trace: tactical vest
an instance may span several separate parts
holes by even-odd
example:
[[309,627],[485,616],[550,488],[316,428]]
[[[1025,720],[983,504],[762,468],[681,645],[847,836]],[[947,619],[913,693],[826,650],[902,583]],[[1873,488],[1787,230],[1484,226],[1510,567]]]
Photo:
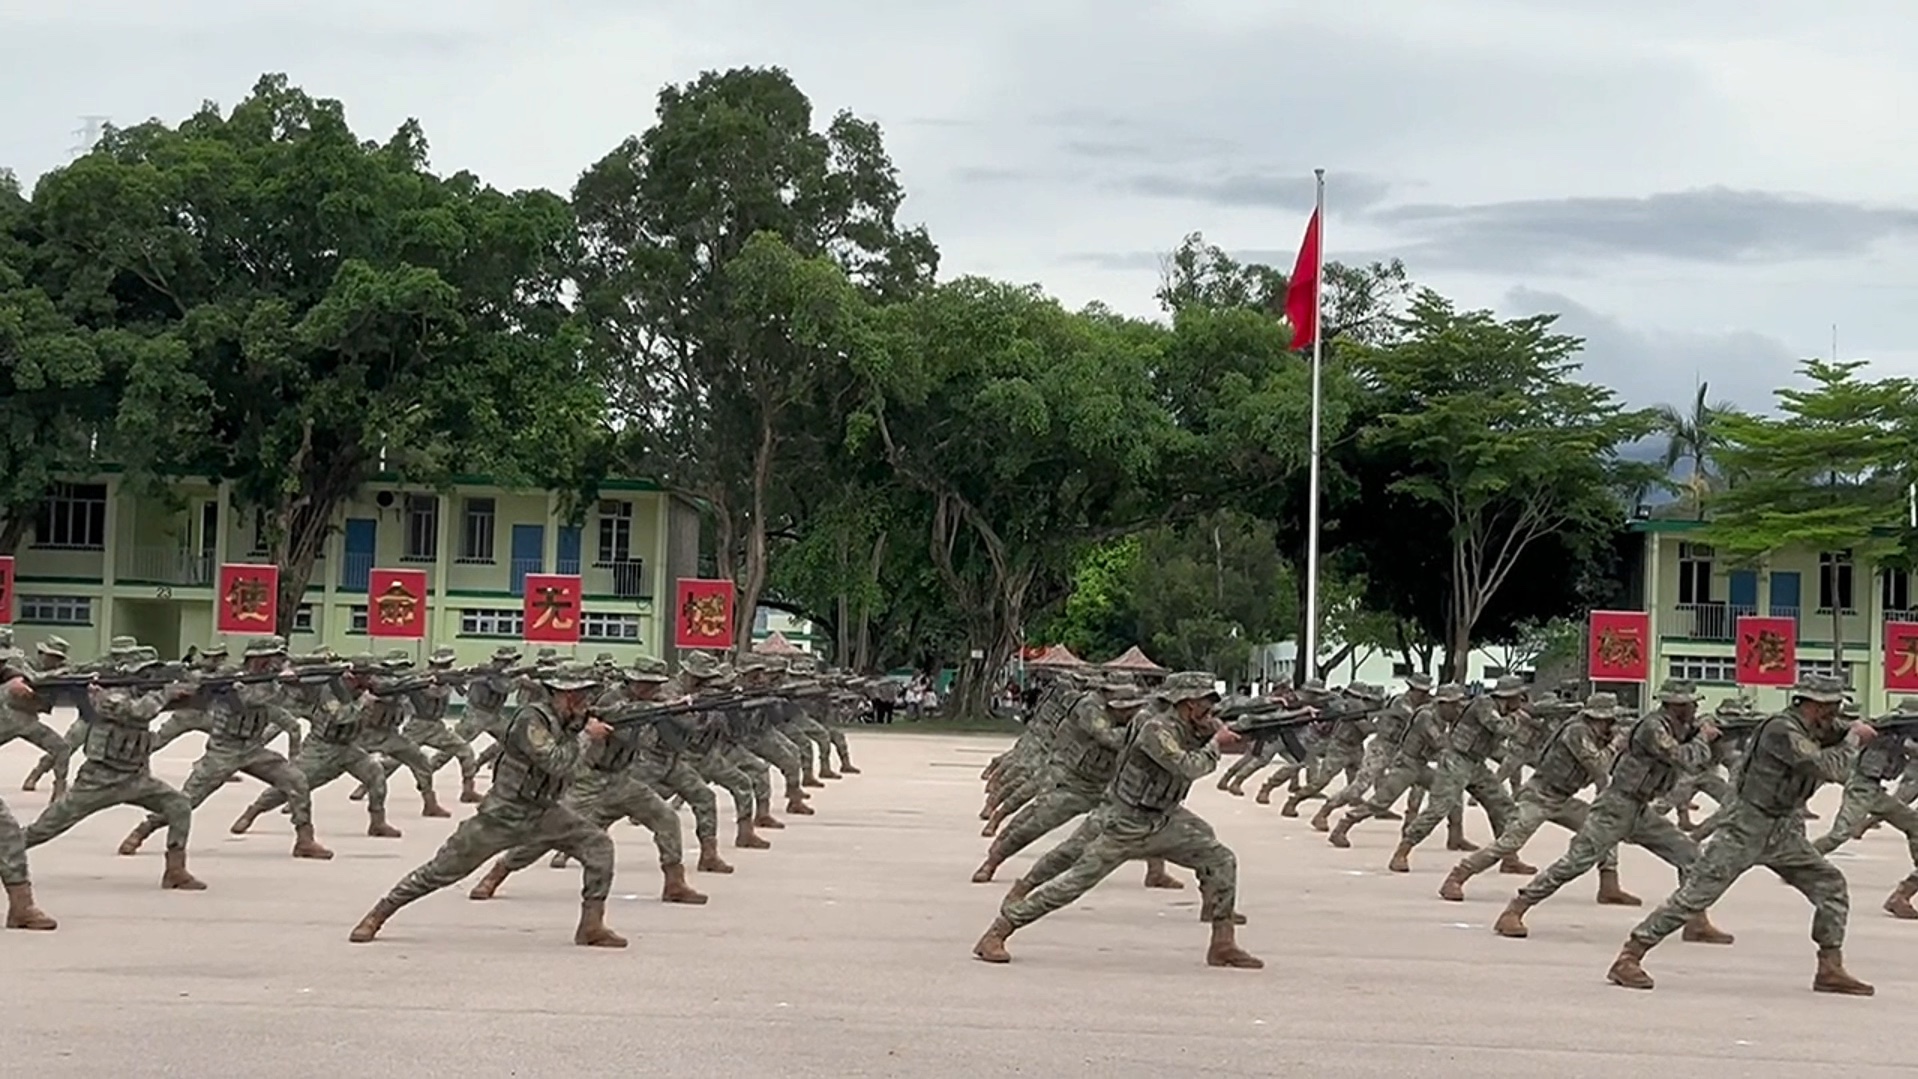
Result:
[[1102,745],[1083,730],[1074,716],[1083,705],[1103,711],[1105,706],[1102,694],[1088,691],[1081,694],[1069,706],[1065,721],[1061,723],[1054,751],[1056,761],[1074,776],[1100,784],[1108,783],[1117,768],[1120,750]]
[[1871,740],[1861,748],[1856,766],[1858,773],[1869,779],[1880,782],[1901,778],[1908,764],[1908,753],[1906,739],[1901,731]]
[[270,709],[264,705],[248,705],[232,699],[215,703],[212,710],[215,716],[211,736],[225,740],[240,742],[252,742],[260,739],[271,723]]
[[1444,745],[1449,732],[1445,731],[1434,706],[1426,706],[1433,709],[1434,724],[1420,724],[1414,716],[1399,742],[1397,756],[1400,761],[1424,764],[1430,762]]
[[[1736,790],[1737,797],[1762,815],[1779,818],[1791,816],[1801,810],[1823,780],[1816,774],[1796,772],[1774,752],[1768,751],[1765,742],[1782,725],[1793,721],[1787,714],[1776,714],[1763,721],[1751,737]],[[1844,736],[1841,728],[1835,738],[1820,738],[1816,732],[1807,732],[1823,746],[1835,745]]]
[[428,722],[441,722],[446,716],[451,690],[443,686],[432,686],[407,694],[416,719]]
[[1403,741],[1414,714],[1414,709],[1403,695],[1393,701],[1390,705],[1376,716],[1374,723],[1375,732],[1382,745],[1398,747]]
[[491,794],[532,806],[553,806],[568,788],[571,776],[551,773],[529,756],[524,747],[525,731],[528,724],[543,721],[553,727],[556,737],[572,737],[575,732],[564,726],[544,704],[536,704],[523,707],[510,726],[495,765]]
[[1331,739],[1334,744],[1349,750],[1361,748],[1369,732],[1368,724],[1364,720],[1354,719],[1343,719],[1335,722],[1332,729]]
[[393,696],[375,698],[362,707],[358,723],[365,734],[376,737],[396,730],[402,718],[404,710],[401,698]]
[[1669,792],[1679,777],[1680,769],[1650,753],[1649,746],[1654,736],[1653,723],[1665,723],[1663,710],[1657,710],[1637,721],[1632,728],[1623,751],[1613,765],[1609,789],[1640,803],[1647,803]]
[[1572,738],[1582,736],[1596,736],[1596,731],[1581,720],[1572,720],[1560,726],[1548,739],[1539,756],[1532,780],[1545,793],[1560,797],[1571,797],[1593,782],[1572,748]]
[[310,737],[317,742],[333,745],[348,745],[358,737],[360,727],[357,709],[336,699],[322,699],[310,713]]
[[644,725],[630,724],[614,728],[602,744],[591,763],[592,769],[604,773],[618,773],[626,771],[638,757],[641,747],[641,737],[645,729]]
[[133,771],[146,768],[152,755],[155,737],[145,722],[132,718],[124,706],[132,701],[132,695],[113,691],[102,703],[95,721],[88,724],[84,749],[87,759],[118,771]]
[[1467,707],[1452,730],[1449,744],[1451,749],[1472,762],[1483,761],[1497,746],[1500,736],[1485,723],[1491,714],[1496,713],[1497,706],[1482,700]]
[[1189,793],[1192,781],[1165,769],[1137,744],[1147,728],[1166,721],[1145,720],[1131,725],[1120,753],[1118,766],[1109,788],[1110,797],[1121,804],[1144,811],[1163,813],[1178,807]]
[[508,694],[506,690],[500,687],[496,675],[487,674],[477,676],[469,681],[466,692],[467,703],[469,708],[485,712],[497,712],[506,702]]

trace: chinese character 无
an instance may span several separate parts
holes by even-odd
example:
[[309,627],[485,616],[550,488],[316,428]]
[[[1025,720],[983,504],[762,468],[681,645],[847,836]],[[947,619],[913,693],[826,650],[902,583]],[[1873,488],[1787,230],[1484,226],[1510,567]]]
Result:
[[1894,675],[1900,678],[1906,678],[1918,671],[1918,636],[1904,636],[1893,645]]
[[565,590],[557,587],[546,586],[540,588],[534,604],[537,613],[533,624],[535,628],[571,629],[575,623],[572,613],[572,603]]
[[265,582],[257,577],[247,576],[235,579],[224,599],[236,620],[268,622],[267,611],[271,598]]

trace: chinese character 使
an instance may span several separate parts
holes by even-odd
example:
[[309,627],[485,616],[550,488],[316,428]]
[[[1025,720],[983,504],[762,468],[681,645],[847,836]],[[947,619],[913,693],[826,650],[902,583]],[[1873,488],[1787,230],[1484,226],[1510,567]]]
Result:
[[239,621],[254,621],[263,623],[268,621],[267,610],[271,599],[266,582],[258,577],[244,574],[234,579],[225,597],[225,601],[234,618]]
[[420,598],[414,595],[399,581],[393,581],[374,601],[379,622],[388,626],[408,626],[414,621]]
[[1597,649],[1599,664],[1604,670],[1637,670],[1641,663],[1643,643],[1636,628],[1607,628],[1599,634]]
[[537,612],[533,625],[537,628],[571,629],[576,622],[571,615],[572,605],[564,589],[547,585],[539,589],[534,605]]
[[1757,672],[1772,673],[1784,670],[1786,666],[1786,642],[1783,635],[1773,630],[1761,630],[1745,637],[1745,646],[1749,659],[1748,666]]

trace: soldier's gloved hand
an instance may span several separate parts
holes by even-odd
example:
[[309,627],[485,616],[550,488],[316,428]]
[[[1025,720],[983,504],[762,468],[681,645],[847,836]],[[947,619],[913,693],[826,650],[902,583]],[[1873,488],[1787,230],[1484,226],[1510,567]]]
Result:
[[1222,751],[1230,751],[1243,748],[1246,744],[1245,738],[1236,732],[1222,726],[1214,732],[1213,740]]
[[1699,736],[1708,743],[1717,740],[1721,734],[1720,729],[1707,719],[1701,722],[1698,732]]
[[1849,732],[1859,743],[1867,743],[1879,735],[1875,728],[1863,721],[1854,721],[1849,726]]
[[613,728],[609,726],[597,718],[588,718],[585,725],[584,730],[588,737],[595,741],[603,741],[613,732]]

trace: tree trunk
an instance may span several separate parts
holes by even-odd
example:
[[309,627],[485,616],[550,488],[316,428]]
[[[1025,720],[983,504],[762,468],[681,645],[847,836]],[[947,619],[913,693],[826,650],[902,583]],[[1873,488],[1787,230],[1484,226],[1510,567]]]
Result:
[[276,541],[273,546],[274,560],[280,569],[275,633],[290,639],[297,613],[311,580],[314,569],[329,534],[334,513],[344,501],[344,497],[320,499],[302,496],[294,502],[277,508],[274,514],[278,523]]
[[773,427],[769,418],[762,420],[759,440],[754,452],[750,518],[746,527],[745,572],[742,587],[736,641],[738,652],[749,652],[753,645],[753,626],[759,600],[763,591],[766,577],[767,544],[766,533],[767,499],[772,473],[775,438]]
[[16,514],[0,519],[0,555],[9,556],[15,554],[32,523],[32,517],[28,514]]
[[1834,594],[1832,611],[1833,645],[1833,676],[1844,682],[1844,634],[1842,598]]

